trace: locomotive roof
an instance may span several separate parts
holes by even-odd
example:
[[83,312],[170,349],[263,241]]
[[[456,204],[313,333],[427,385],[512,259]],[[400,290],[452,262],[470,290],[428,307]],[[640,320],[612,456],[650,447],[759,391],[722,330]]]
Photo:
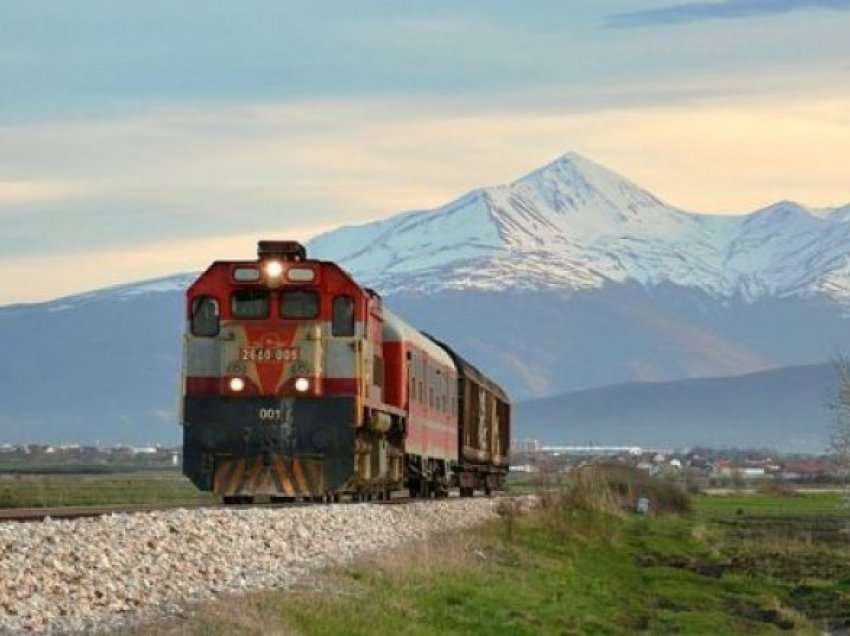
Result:
[[412,343],[418,348],[425,351],[431,358],[444,365],[455,370],[455,364],[452,358],[445,350],[385,307],[383,311],[385,336],[391,336],[391,338]]

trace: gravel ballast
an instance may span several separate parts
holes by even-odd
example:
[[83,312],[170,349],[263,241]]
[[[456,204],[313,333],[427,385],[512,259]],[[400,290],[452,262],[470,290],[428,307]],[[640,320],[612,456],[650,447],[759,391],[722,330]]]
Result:
[[478,525],[497,516],[498,499],[465,499],[391,505],[356,504],[277,509],[208,509],[109,515],[93,519],[0,524],[0,633],[57,633],[105,629],[174,612],[185,605],[214,598],[217,594],[287,587],[314,569],[426,537],[430,534]]

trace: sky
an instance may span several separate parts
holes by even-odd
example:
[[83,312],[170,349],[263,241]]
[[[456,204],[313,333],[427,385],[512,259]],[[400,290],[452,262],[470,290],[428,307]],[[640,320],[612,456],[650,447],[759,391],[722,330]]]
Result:
[[576,151],[632,179],[672,205],[696,212],[745,213],[786,198],[817,207],[850,203],[850,0],[738,0],[687,2],[630,0],[505,2],[500,0],[310,3],[262,0],[119,3],[109,0],[0,2],[0,304],[40,301],[118,283],[201,269],[216,258],[252,257],[257,237],[304,239],[341,225],[363,223],[401,211],[437,207],[476,187],[509,182],[569,151]]

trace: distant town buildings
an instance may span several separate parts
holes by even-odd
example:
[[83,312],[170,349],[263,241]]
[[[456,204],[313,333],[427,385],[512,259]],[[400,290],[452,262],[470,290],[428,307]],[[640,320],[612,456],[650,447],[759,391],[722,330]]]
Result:
[[678,451],[673,449],[645,448],[634,446],[547,446],[534,439],[523,439],[512,445],[512,472],[537,472],[541,470],[565,472],[594,460],[628,464],[655,476],[669,476],[686,475],[703,480],[724,483],[754,482],[760,480],[778,480],[812,482],[843,481],[847,479],[847,472],[829,456],[778,456],[768,451],[697,449]]
[[16,445],[5,443],[0,446],[0,468],[4,467],[24,466],[36,464],[43,465],[89,465],[93,466],[123,464],[145,467],[172,467],[179,466],[181,455],[181,448],[152,446],[142,447],[119,446],[111,447],[85,446],[77,444],[55,445],[30,444]]

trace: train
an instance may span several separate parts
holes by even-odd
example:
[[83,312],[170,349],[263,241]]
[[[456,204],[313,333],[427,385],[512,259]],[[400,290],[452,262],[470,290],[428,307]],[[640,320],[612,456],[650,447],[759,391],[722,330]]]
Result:
[[417,330],[387,308],[378,293],[359,284],[335,262],[308,258],[306,248],[296,241],[259,241],[256,260],[216,261],[186,289],[186,327],[183,339],[181,417],[183,436],[183,472],[200,490],[210,492],[225,503],[298,500],[323,501],[387,499],[405,488],[411,497],[444,497],[454,488],[463,496],[502,489],[509,467],[511,404],[505,390],[443,341]]

